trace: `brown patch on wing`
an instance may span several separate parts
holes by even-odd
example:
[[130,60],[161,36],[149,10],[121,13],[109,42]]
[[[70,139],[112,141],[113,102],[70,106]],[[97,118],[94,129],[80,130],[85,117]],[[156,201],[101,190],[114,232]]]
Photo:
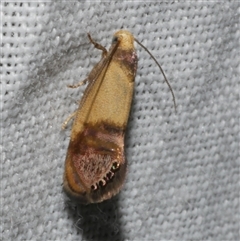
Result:
[[[124,154],[124,128],[119,127],[111,123],[98,123],[94,125],[90,124],[86,124],[83,132],[79,134],[75,140],[70,142],[67,157],[65,172],[65,179],[64,186],[67,193],[77,198],[79,197],[80,202],[98,202],[109,198],[119,192],[125,178],[126,168],[126,162]],[[69,175],[67,172],[68,168],[67,164],[71,166],[71,170],[73,170],[73,174]],[[80,191],[78,189],[81,185]]]
[[137,63],[138,61],[137,56],[135,51],[129,50],[129,51],[118,49],[114,55],[113,58],[113,60],[118,62],[119,66],[120,66],[127,69],[127,72],[130,78],[133,78],[133,82],[136,74],[137,68]]

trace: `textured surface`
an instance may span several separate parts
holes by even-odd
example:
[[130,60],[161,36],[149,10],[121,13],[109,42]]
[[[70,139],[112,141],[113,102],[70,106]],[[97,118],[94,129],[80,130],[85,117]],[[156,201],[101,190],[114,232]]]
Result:
[[[209,3],[196,1],[183,3],[143,3],[139,2],[99,3],[1,3],[2,24],[1,113],[1,223],[1,240],[129,240],[133,241],[164,240],[239,240],[239,53],[239,3],[229,2]],[[97,205],[75,207],[64,201],[61,184],[65,158],[71,127],[61,132],[61,124],[70,113],[74,111],[85,87],[73,90],[66,87],[67,84],[76,83],[85,77],[100,57],[100,51],[94,49],[87,39],[86,32],[90,32],[95,40],[109,48],[113,32],[123,27],[127,29],[151,51],[161,64],[174,90],[178,107],[175,114],[170,93],[158,68],[143,49],[138,46],[139,66],[136,80],[135,93],[126,142],[126,154],[129,161],[128,175],[124,188],[118,196],[104,203]]]

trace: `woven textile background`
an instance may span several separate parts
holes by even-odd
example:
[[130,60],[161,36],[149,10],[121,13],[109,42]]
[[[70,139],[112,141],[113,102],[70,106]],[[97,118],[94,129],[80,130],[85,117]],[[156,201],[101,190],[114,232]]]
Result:
[[[240,5],[238,1],[220,1],[210,2],[190,1],[179,3],[142,2],[138,1],[108,2],[83,1],[82,3],[73,2],[53,3],[1,3],[1,171],[1,240],[68,240],[107,241],[210,240],[239,240],[239,94],[239,19]],[[136,45],[139,59],[135,88],[135,92],[126,139],[126,155],[129,163],[126,182],[120,194],[110,200],[97,205],[75,206],[65,200],[62,190],[62,179],[65,157],[70,135],[71,122],[66,130],[61,130],[61,123],[78,107],[77,103],[83,94],[84,88],[70,89],[65,86],[82,81],[100,58],[102,53],[90,44],[86,33],[89,32],[96,41],[109,48],[113,33],[122,28],[127,29],[152,52],[161,65],[175,93],[177,105],[177,113],[175,113],[171,95],[160,71],[152,59],[141,47]]]

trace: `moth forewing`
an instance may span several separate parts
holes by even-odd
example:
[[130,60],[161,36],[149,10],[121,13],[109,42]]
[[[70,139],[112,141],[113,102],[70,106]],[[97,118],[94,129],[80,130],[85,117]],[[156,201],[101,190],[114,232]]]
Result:
[[[88,77],[89,83],[85,91],[76,114],[72,129],[65,165],[64,182],[64,189],[69,196],[82,203],[96,203],[110,198],[119,192],[125,179],[127,163],[124,153],[124,137],[131,106],[134,84],[134,80],[137,67],[137,58],[134,46],[134,38],[132,34],[125,30],[120,30],[114,34],[112,46],[108,53],[104,52],[103,57],[99,63],[93,68]],[[104,51],[105,47],[99,47],[94,41],[90,41],[98,48]]]

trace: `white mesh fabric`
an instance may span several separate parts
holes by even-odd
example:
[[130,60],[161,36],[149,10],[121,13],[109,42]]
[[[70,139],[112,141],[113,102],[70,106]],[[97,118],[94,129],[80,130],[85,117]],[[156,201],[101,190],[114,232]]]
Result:
[[[2,38],[1,65],[1,204],[1,240],[134,240],[138,241],[161,240],[239,240],[239,36],[239,2],[201,2],[196,1],[180,3],[115,2],[111,2],[55,3],[1,3],[1,34]],[[126,155],[129,162],[127,178],[123,190],[115,198],[97,205],[70,207],[64,200],[62,190],[62,177],[66,152],[68,145],[71,123],[65,132],[61,130],[61,125],[68,115],[77,108],[77,101],[81,98],[84,88],[68,89],[65,85],[76,83],[84,79],[101,55],[88,41],[86,33],[90,32],[94,40],[109,48],[113,33],[121,28],[127,29],[151,51],[161,64],[173,88],[177,103],[177,113],[175,113],[170,92],[157,66],[145,51],[136,45],[139,59],[134,98],[126,141]]]

